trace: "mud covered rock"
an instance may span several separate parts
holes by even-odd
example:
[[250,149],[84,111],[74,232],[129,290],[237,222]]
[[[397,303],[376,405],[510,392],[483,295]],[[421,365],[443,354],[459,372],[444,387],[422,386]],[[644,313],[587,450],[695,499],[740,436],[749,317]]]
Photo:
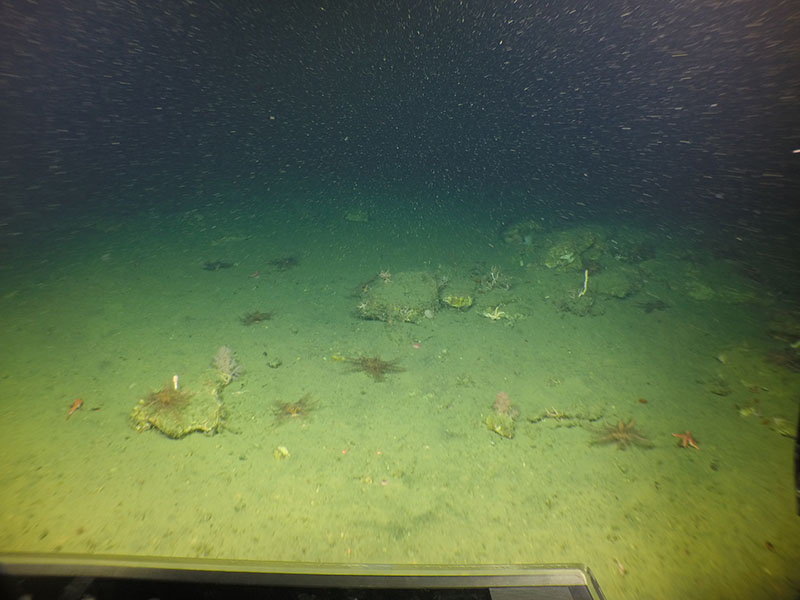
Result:
[[533,246],[541,236],[544,228],[540,223],[534,220],[526,220],[521,222],[513,224],[504,229],[501,234],[505,243],[517,246]]
[[145,431],[154,428],[171,438],[178,439],[194,432],[210,434],[218,432],[222,427],[224,415],[222,400],[217,390],[208,390],[203,394],[195,394],[166,385],[160,390],[150,393],[144,398],[139,400],[130,415],[133,427],[138,431]]
[[587,265],[599,259],[604,253],[604,239],[600,234],[587,228],[580,227],[559,232],[551,236],[543,257],[543,263],[547,268],[562,271],[583,271]]
[[384,273],[363,288],[360,302],[357,308],[357,314],[361,319],[372,320],[416,323],[425,317],[426,311],[434,312],[439,305],[439,286],[434,276],[426,272],[409,271],[394,274]]

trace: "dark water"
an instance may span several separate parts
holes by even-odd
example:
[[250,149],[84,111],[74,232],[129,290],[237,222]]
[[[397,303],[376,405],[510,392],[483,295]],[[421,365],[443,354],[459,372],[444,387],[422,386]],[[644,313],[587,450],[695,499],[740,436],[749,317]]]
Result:
[[[621,3],[503,2],[7,2],[0,9],[0,254],[2,293],[5,476],[3,549],[340,562],[588,562],[618,597],[766,597],[791,597],[799,585],[792,566],[799,555],[790,476],[791,432],[797,416],[800,322],[796,238],[800,208],[800,9],[791,1]],[[230,422],[215,435],[170,440],[129,427],[130,409],[178,372],[193,395],[212,390],[209,360],[221,345],[231,346],[245,368],[241,381],[215,389]],[[379,354],[403,367],[377,383],[346,365]],[[502,393],[512,402],[516,436],[504,438],[486,422]],[[437,282],[428,303],[403,305],[377,274],[387,271],[408,298],[419,281]],[[317,416],[307,422],[274,422],[273,412],[309,393]],[[619,452],[597,441],[630,425],[655,445]],[[703,450],[677,448],[671,435],[691,428]],[[273,318],[252,328],[240,321],[252,311],[269,311]],[[86,403],[68,422],[62,417],[77,396]],[[73,511],[51,501],[60,490],[74,500]],[[686,580],[687,561],[708,577]],[[88,455],[100,482],[79,467]]]
[[676,209],[685,210],[684,220],[725,218],[775,226],[797,214],[790,201],[797,192],[797,155],[798,23],[792,2],[743,3],[673,2],[659,6],[602,5],[565,6],[545,3],[439,3],[351,2],[330,6],[318,3],[181,4],[171,7],[123,2],[33,4],[13,1],[4,3],[2,25],[4,202],[12,209],[80,206],[115,211],[164,204],[163,196],[189,206],[233,186],[257,191],[279,180],[329,193],[367,186],[396,186],[426,194],[423,206],[443,194],[485,193],[482,203],[466,197],[463,209],[480,212],[493,205],[512,213],[542,206],[564,218],[606,214],[652,214],[663,219]]

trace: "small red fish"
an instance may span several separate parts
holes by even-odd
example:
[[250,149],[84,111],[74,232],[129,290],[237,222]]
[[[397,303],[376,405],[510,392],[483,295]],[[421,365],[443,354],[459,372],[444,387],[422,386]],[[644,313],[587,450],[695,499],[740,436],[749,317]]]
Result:
[[70,408],[67,415],[67,419],[76,411],[82,407],[83,403],[83,401],[79,398],[77,398],[73,403]]

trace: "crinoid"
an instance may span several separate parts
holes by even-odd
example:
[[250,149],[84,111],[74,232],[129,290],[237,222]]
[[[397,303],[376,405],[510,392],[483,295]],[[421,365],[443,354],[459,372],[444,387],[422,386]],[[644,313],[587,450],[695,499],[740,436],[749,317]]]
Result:
[[619,419],[615,425],[606,425],[596,432],[591,444],[594,445],[599,445],[615,443],[618,449],[626,449],[631,446],[635,446],[643,448],[652,448],[653,444],[649,439],[635,429],[635,420],[631,419],[626,422]]
[[377,357],[369,357],[349,358],[345,360],[350,366],[350,370],[354,372],[358,371],[363,372],[369,375],[377,382],[384,381],[386,374],[403,372],[405,370],[397,364],[398,360],[385,361]]
[[260,323],[264,321],[271,320],[273,315],[273,312],[267,312],[253,311],[246,314],[239,318],[242,325],[248,326]]
[[153,412],[167,415],[179,422],[181,413],[188,405],[193,396],[181,390],[176,390],[171,381],[158,391],[151,392],[145,396],[144,405]]
[[273,413],[276,423],[279,424],[291,419],[304,419],[308,417],[310,413],[317,408],[317,403],[312,397],[310,393],[305,393],[299,400],[292,402],[276,402],[273,407]]
[[203,429],[192,423],[192,415],[188,414],[191,406],[191,394],[175,389],[174,383],[170,382],[161,389],[150,393],[144,398],[140,399],[131,413],[132,425],[138,431],[143,431],[154,428],[173,438],[179,438],[194,430],[200,430],[211,431],[211,429]]

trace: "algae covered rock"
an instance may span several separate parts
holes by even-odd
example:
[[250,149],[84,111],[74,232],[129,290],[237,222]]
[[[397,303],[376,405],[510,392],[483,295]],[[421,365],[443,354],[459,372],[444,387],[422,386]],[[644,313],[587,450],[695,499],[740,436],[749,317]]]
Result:
[[511,414],[502,412],[492,412],[485,417],[484,422],[488,429],[502,436],[510,439],[514,437],[515,433],[515,420]]
[[444,305],[450,308],[463,311],[467,310],[473,306],[473,299],[471,295],[444,295],[441,300]]
[[365,210],[361,209],[352,209],[344,213],[344,219],[347,221],[357,223],[369,223],[369,214]]

